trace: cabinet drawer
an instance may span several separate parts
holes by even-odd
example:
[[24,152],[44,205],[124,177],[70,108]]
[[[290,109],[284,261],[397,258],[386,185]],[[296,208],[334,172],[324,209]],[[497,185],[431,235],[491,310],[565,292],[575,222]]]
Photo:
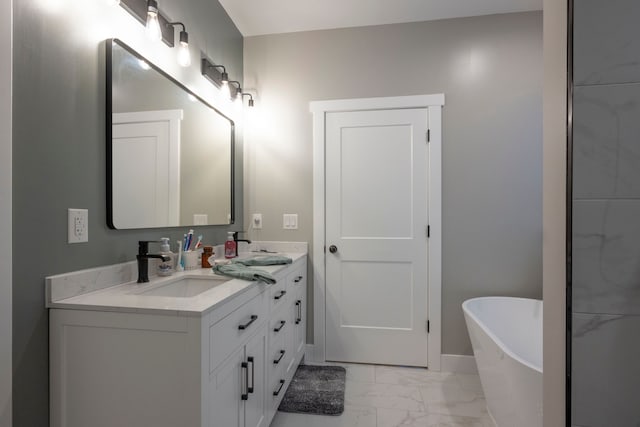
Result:
[[264,323],[267,318],[267,292],[263,292],[213,325],[209,329],[209,345],[210,349],[209,372],[211,372],[253,333],[259,325]]
[[268,287],[270,312],[273,313],[277,310],[286,305],[286,301],[288,301],[287,281],[285,277],[285,279],[280,280],[269,288]]
[[268,409],[273,409],[277,410],[278,406],[282,399],[287,389],[288,383],[283,375],[271,378],[269,385],[266,392],[267,405]]
[[284,378],[283,376],[290,359],[291,348],[287,345],[287,341],[284,336],[283,336],[271,345],[267,354],[267,358],[266,362],[267,366],[267,375],[268,383],[271,383],[274,378]]
[[268,335],[269,343],[275,342],[282,337],[290,335],[291,325],[291,318],[288,311],[285,306],[283,306],[274,313],[271,314],[269,321],[269,326]]
[[294,271],[287,276],[288,286],[291,291],[294,291],[298,289],[306,286],[306,264],[299,267]]

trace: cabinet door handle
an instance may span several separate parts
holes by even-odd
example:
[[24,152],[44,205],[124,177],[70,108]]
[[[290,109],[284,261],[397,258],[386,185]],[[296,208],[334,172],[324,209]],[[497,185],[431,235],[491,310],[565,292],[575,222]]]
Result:
[[282,290],[278,295],[274,296],[275,301],[276,300],[279,300],[281,298],[287,293],[286,290]]
[[273,363],[275,364],[279,364],[279,363],[282,359],[284,356],[286,352],[285,350],[280,350],[280,356],[276,359],[274,359]]
[[296,302],[297,310],[297,317],[295,323],[295,324],[299,324],[301,322],[302,318],[302,308],[301,310],[302,303],[301,305],[302,301],[301,300],[297,300]]
[[282,320],[278,323],[280,323],[278,327],[274,328],[274,332],[278,332],[283,328],[286,323],[286,321]]
[[254,365],[255,365],[253,357],[248,357],[246,362],[251,364],[251,384],[249,387],[248,374],[248,369],[247,372],[247,389],[248,393],[253,393],[254,391],[255,374],[254,369]]
[[248,400],[248,391],[247,392],[243,392],[243,391],[248,390],[248,364],[247,362],[242,362],[241,365],[241,377],[243,372],[244,376],[244,378],[243,385],[241,382],[241,400]]
[[240,330],[244,330],[248,328],[251,324],[257,320],[258,316],[256,315],[251,315],[250,320],[248,323],[239,325],[238,328]]
[[285,381],[286,380],[282,379],[279,381],[280,385],[279,388],[275,391],[273,392],[273,396],[278,396],[282,389],[285,383]]

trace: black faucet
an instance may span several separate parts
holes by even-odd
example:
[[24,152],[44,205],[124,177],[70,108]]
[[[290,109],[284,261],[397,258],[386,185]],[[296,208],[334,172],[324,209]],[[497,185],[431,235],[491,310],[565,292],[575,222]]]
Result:
[[235,244],[236,242],[235,249],[235,255],[237,258],[238,254],[238,242],[245,242],[249,244],[251,244],[251,240],[245,239],[238,239],[238,234],[239,232],[235,231],[237,232],[233,232],[233,237]]
[[159,259],[163,261],[169,261],[171,258],[165,255],[159,254],[148,254],[149,243],[160,243],[157,241],[139,241],[138,244],[139,246],[138,255],[136,256],[138,265],[138,278],[137,283],[144,283],[149,282],[148,273],[148,260],[152,258]]

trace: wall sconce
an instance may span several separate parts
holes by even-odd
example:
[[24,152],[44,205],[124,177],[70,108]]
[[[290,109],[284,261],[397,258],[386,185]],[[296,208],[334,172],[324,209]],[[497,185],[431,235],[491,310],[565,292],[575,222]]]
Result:
[[[154,37],[156,41],[161,39],[168,47],[173,47],[175,38],[174,29],[169,20],[159,11],[157,0],[120,0],[118,4],[122,7],[147,28],[147,33],[150,37]],[[115,0],[109,0],[115,5]],[[155,23],[157,20],[157,27]]]
[[229,91],[230,95],[229,95],[231,99],[238,98],[240,98],[242,93],[241,83],[238,81],[229,81]]
[[241,93],[242,97],[247,96],[249,96],[248,106],[250,107],[254,107],[254,100],[251,94],[246,92],[243,92]]
[[[201,61],[201,74],[204,76],[218,87],[221,87],[227,85],[229,81],[229,78],[226,69],[223,65],[218,65],[214,64],[206,58],[203,57]],[[223,71],[219,71],[220,68]]]
[[188,34],[186,31],[186,27],[183,23],[179,22],[172,22],[167,25],[171,25],[173,27],[180,25],[182,28],[179,35],[179,40],[177,62],[183,67],[187,67],[191,65],[191,57],[189,49],[188,40]]

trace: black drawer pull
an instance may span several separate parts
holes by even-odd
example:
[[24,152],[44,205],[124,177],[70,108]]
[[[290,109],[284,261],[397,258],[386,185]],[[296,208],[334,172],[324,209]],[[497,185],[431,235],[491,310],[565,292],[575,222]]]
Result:
[[296,325],[300,323],[302,319],[302,302],[301,300],[297,300],[296,302],[297,310],[297,317],[295,323]]
[[275,391],[273,392],[273,396],[278,396],[282,389],[285,383],[285,381],[286,380],[282,379],[279,381],[280,385],[279,388]]
[[256,315],[251,315],[250,320],[249,322],[243,325],[242,324],[238,326],[239,331],[240,330],[244,330],[248,328],[251,324],[257,320],[258,316]]
[[282,320],[278,323],[280,323],[278,327],[274,328],[274,332],[278,332],[283,328],[286,323],[286,321]]
[[287,293],[286,290],[282,290],[278,295],[274,296],[275,301],[276,300],[279,300],[281,298]]
[[286,352],[285,350],[280,350],[280,356],[276,359],[274,359],[273,363],[276,364],[277,364],[281,361],[284,356]]
[[248,363],[246,362],[242,362],[241,365],[241,372],[244,373],[244,384],[241,383],[241,400],[248,400],[248,392],[243,392],[243,390],[248,390]]

